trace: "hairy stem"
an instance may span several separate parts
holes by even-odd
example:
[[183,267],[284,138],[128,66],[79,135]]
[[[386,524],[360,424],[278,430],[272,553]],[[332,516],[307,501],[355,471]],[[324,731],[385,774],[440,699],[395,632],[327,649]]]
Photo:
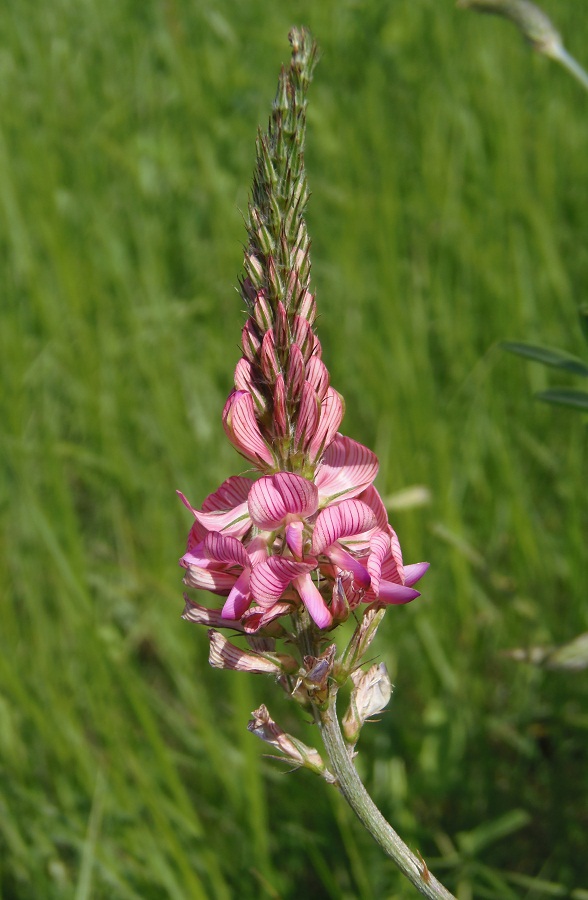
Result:
[[335,774],[340,791],[363,824],[386,853],[421,894],[433,900],[455,900],[454,896],[429,872],[424,862],[414,855],[382,815],[367,792],[358,774],[342,735],[336,712],[335,699],[328,708],[320,712],[319,723],[331,771]]

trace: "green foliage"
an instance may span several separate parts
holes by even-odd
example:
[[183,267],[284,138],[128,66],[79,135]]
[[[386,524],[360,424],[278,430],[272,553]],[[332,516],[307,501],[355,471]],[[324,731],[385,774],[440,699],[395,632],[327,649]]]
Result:
[[[359,762],[369,788],[401,834],[462,899],[586,895],[586,682],[583,676],[514,662],[505,650],[563,644],[588,629],[585,595],[586,546],[585,439],[582,418],[527,403],[528,392],[546,390],[544,367],[524,367],[498,351],[498,342],[513,336],[581,351],[574,327],[577,304],[588,280],[588,251],[582,239],[588,202],[588,123],[579,86],[544,59],[531,55],[500,21],[465,15],[439,0],[297,3],[128,0],[5,0],[0,11],[0,268],[0,470],[0,895],[7,900],[113,898],[402,898],[408,890],[328,786],[304,773],[284,775],[245,729],[250,710],[266,701],[275,720],[313,746],[318,738],[267,679],[208,670],[206,634],[182,621],[180,557],[190,521],[174,489],[197,501],[243,465],[223,436],[220,415],[237,357],[242,314],[236,291],[257,125],[267,121],[279,64],[289,59],[287,33],[293,22],[308,24],[322,47],[308,108],[309,231],[325,361],[348,405],[344,431],[379,452],[383,495],[423,484],[432,502],[393,513],[407,561],[431,560],[421,600],[388,613],[376,647],[396,682],[391,710],[361,736]],[[588,36],[582,4],[544,4],[578,57]]]

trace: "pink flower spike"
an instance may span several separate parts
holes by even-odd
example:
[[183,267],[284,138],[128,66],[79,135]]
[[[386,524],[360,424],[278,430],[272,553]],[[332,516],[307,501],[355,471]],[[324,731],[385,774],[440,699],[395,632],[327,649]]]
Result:
[[289,515],[305,518],[311,515],[316,511],[318,504],[318,490],[314,484],[301,476],[292,473],[280,472],[274,475],[263,477],[254,483],[248,497],[248,503],[249,513],[254,524],[258,527],[265,530],[272,530],[278,528]]
[[242,391],[235,391],[229,396],[223,411],[223,424],[228,437],[231,442],[240,453],[248,459],[259,465],[273,466],[275,462],[272,452],[263,439],[255,414],[252,395],[248,392]]
[[303,357],[300,349],[297,344],[291,344],[289,352],[286,379],[286,385],[288,397],[298,399],[303,387],[305,371],[305,366]]
[[284,379],[281,373],[277,377],[274,387],[273,396],[273,418],[275,433],[281,437],[285,436],[288,430],[288,421],[286,403],[286,395]]
[[300,596],[310,616],[319,628],[326,628],[332,624],[332,616],[326,605],[324,600],[310,576],[310,574],[306,573],[294,579],[293,584]]
[[[336,499],[349,499],[357,496],[372,483],[377,474],[379,464],[376,455],[363,445],[347,437],[337,434],[325,452],[316,474],[315,481],[319,491],[320,504],[325,505]],[[369,499],[365,499],[366,503],[371,506]]]
[[321,405],[319,425],[308,447],[309,456],[311,462],[317,461],[333,440],[341,423],[344,413],[344,405],[342,397],[330,386]]
[[313,532],[312,551],[314,555],[319,555],[337,541],[343,538],[359,535],[369,530],[375,526],[375,518],[373,513],[367,505],[356,499],[351,499],[325,508],[318,515]]

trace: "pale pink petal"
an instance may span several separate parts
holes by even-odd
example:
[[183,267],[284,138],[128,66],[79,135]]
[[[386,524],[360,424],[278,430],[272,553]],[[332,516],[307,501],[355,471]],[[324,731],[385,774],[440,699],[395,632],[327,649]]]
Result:
[[207,532],[220,532],[238,538],[246,534],[251,526],[251,521],[246,501],[238,506],[225,511],[217,511],[208,513],[197,511],[193,511],[199,525]]
[[244,631],[248,634],[257,633],[260,629],[265,628],[278,618],[284,615],[289,615],[293,609],[292,603],[282,602],[278,602],[266,609],[257,606],[250,609],[245,612],[242,617],[242,624]]
[[378,531],[370,538],[370,553],[367,562],[367,568],[371,578],[371,586],[373,594],[377,597],[381,578],[382,564],[390,550],[390,537],[388,533],[383,531]]
[[234,383],[237,390],[247,391],[252,395],[258,415],[262,415],[267,412],[268,405],[267,401],[254,377],[254,370],[250,361],[243,356],[237,364],[234,375]]
[[405,580],[401,549],[399,541],[395,531],[388,524],[388,532],[390,536],[390,553],[387,555],[382,564],[382,578],[388,581],[392,581],[400,584],[404,584]]
[[304,381],[305,367],[304,360],[300,349],[295,343],[290,346],[287,369],[286,382],[288,397],[298,399],[301,392]]
[[[315,482],[319,491],[320,504],[324,505],[336,499],[357,497],[375,479],[379,465],[377,457],[371,450],[347,437],[337,434],[326,450],[315,477]],[[368,498],[364,501],[371,505]]]
[[252,318],[248,318],[242,331],[242,345],[244,356],[252,362],[256,362],[261,345],[261,340],[259,336],[258,329]]
[[243,626],[238,622],[231,622],[222,616],[221,610],[217,610],[209,609],[193,601],[184,593],[185,607],[182,616],[183,619],[192,623],[206,625],[210,627],[226,627],[230,626],[233,630],[244,631]]
[[301,559],[303,556],[303,539],[304,523],[299,519],[288,524],[286,528],[286,542],[291,552],[297,559]]
[[230,441],[241,454],[255,463],[263,463],[269,466],[273,465],[275,461],[270,449],[263,439],[255,414],[253,399],[249,392],[241,391],[234,391],[229,397],[223,411],[223,424]]
[[242,615],[249,606],[251,602],[251,593],[249,589],[250,575],[250,570],[246,569],[241,574],[231,590],[222,610],[222,615],[223,619],[235,620],[240,619]]
[[378,527],[385,532],[388,528],[388,514],[379,493],[373,485],[369,485],[360,495],[360,499],[368,505],[375,514]]
[[202,505],[202,512],[226,511],[234,508],[246,501],[249,492],[253,483],[252,480],[244,476],[231,476],[222,483],[217,490],[208,496]]
[[277,377],[274,387],[273,396],[273,421],[274,431],[276,435],[281,437],[285,436],[288,430],[288,421],[286,405],[286,396],[284,379],[281,373]]
[[301,394],[296,421],[296,426],[294,438],[295,447],[305,447],[312,440],[312,436],[316,433],[320,417],[320,402],[314,389],[308,381],[304,381]]
[[330,386],[321,405],[319,425],[308,447],[309,458],[312,462],[318,460],[334,438],[339,427],[344,414],[344,405],[342,397]]
[[294,579],[293,585],[299,594],[310,616],[319,628],[325,628],[331,625],[332,621],[332,616],[326,605],[324,600],[309,574],[303,574]]
[[291,473],[280,472],[274,475],[260,478],[253,486],[250,492],[248,500],[249,513],[253,522],[260,528],[267,530],[272,530],[280,526],[288,515],[307,517],[316,511],[318,502],[318,491],[314,484],[301,476]]
[[212,667],[245,671],[256,674],[267,674],[282,675],[281,667],[260,655],[250,651],[244,651],[227,640],[223,635],[216,631],[210,629],[209,633],[210,645],[209,662]]
[[196,566],[188,566],[183,580],[186,585],[201,590],[205,590],[222,595],[228,595],[236,580],[235,574],[200,568]]
[[329,374],[325,365],[319,357],[313,355],[306,365],[306,379],[313,387],[321,403],[326,395],[329,384]]
[[274,332],[272,328],[264,334],[262,342],[260,357],[261,370],[270,383],[274,383],[277,376],[280,372],[280,365],[277,357]]
[[316,561],[312,560],[304,563],[278,556],[269,558],[264,562],[254,567],[252,574],[250,584],[253,597],[260,606],[268,606],[280,600],[284,592],[294,578],[310,571],[316,567]]
[[321,553],[332,544],[342,538],[360,534],[375,526],[375,518],[373,513],[367,505],[356,499],[350,499],[326,508],[318,514],[313,532],[312,551],[315,556]]

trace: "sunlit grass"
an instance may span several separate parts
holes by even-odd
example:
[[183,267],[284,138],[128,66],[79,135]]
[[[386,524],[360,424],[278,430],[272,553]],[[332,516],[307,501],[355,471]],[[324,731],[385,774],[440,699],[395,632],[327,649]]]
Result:
[[[508,647],[564,641],[586,629],[585,427],[581,416],[533,403],[531,393],[547,386],[544,372],[500,351],[501,340],[534,340],[581,351],[575,309],[585,300],[588,118],[583,92],[546,60],[532,56],[502,23],[458,13],[451,3],[296,4],[60,2],[46,6],[16,0],[4,4],[1,17],[0,246],[3,292],[0,326],[0,480],[2,612],[0,663],[0,895],[7,898],[404,897],[395,873],[329,790],[304,773],[284,775],[245,729],[249,712],[265,700],[283,728],[305,729],[270,681],[208,670],[206,634],[180,620],[182,583],[177,565],[189,523],[174,493],[180,487],[196,502],[244,465],[225,441],[219,418],[236,363],[242,315],[236,291],[256,125],[265,121],[292,21],[310,25],[324,52],[311,93],[307,159],[312,196],[309,212],[321,339],[334,386],[346,396],[345,432],[375,448],[382,459],[378,486],[385,495],[419,483],[430,491],[430,505],[393,513],[407,560],[431,559],[422,600],[389,613],[377,647],[397,685],[390,710],[361,737],[359,764],[382,809],[460,897],[550,896],[515,875],[560,885],[567,894],[586,885],[586,689],[582,676],[534,670],[500,655]],[[545,4],[577,57],[586,43],[586,19],[573,4]]]

